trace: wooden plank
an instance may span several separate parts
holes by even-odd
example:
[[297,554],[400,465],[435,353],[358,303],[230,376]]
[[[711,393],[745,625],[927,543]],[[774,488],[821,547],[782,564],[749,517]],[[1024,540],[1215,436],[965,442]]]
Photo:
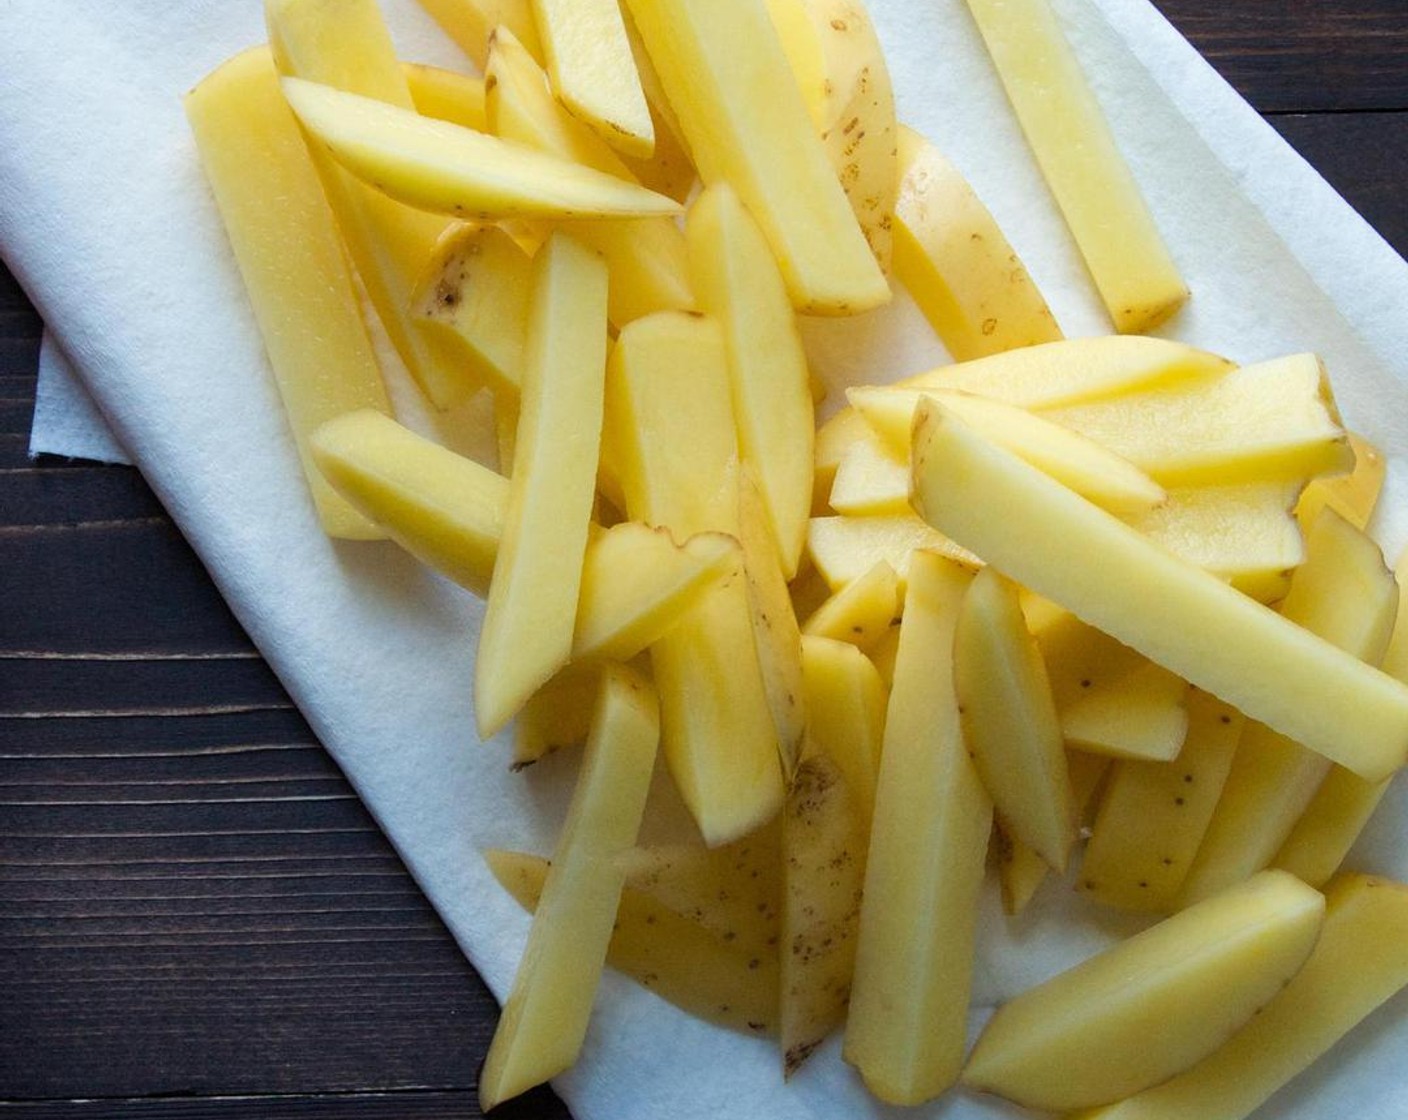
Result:
[[1330,0],[1323,2],[1217,4],[1202,0],[1155,0],[1156,6],[1255,107],[1265,113],[1287,112],[1408,109],[1408,69],[1402,62],[1408,51],[1408,14],[1401,0]]
[[[481,1115],[473,1091],[462,1090],[415,1089],[401,1092],[324,1094],[310,1096],[204,1097],[197,1099],[134,1099],[114,1101],[36,1102],[10,1106],[7,1111],[21,1120],[104,1120],[117,1115],[127,1120],[328,1120],[473,1120]],[[494,1110],[494,1120],[558,1120],[569,1115],[547,1089],[539,1089]]]

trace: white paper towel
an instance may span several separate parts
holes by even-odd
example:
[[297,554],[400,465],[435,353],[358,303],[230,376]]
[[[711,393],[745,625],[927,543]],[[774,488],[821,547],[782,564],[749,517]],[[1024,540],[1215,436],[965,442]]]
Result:
[[[0,11],[0,250],[55,332],[101,412],[196,548],[238,616],[389,835],[477,968],[500,994],[509,983],[528,923],[495,886],[474,853],[487,845],[548,849],[566,798],[571,759],[554,759],[518,776],[507,773],[505,744],[475,742],[469,697],[480,604],[386,546],[333,544],[322,537],[304,492],[255,329],[181,113],[180,94],[231,53],[264,38],[257,2],[111,5],[104,0],[14,0]],[[1407,268],[1143,0],[1056,0],[1195,298],[1164,333],[1245,361],[1311,348],[1328,360],[1347,419],[1398,458],[1408,456]],[[961,0],[870,0],[893,69],[902,117],[934,139],[967,174],[1021,254],[1068,334],[1106,333],[1107,325],[1070,240],[1029,156]],[[556,1085],[583,1120],[669,1117],[858,1117],[890,1114],[866,1096],[831,1044],[785,1087],[772,1046],[696,1023],[621,978],[608,974],[581,1063]],[[1019,923],[1003,919],[993,893],[985,899],[976,987],[981,1000],[997,999],[1094,951],[1130,922],[1073,905],[1068,892],[1048,888]],[[1400,999],[1320,1068],[1268,1105],[1263,1116],[1408,1115],[1408,1086],[1399,1069],[1408,1034],[1408,1001]],[[893,378],[944,357],[905,298],[863,321],[808,323],[808,354],[831,383]],[[1400,789],[1361,844],[1357,864],[1408,878],[1402,838],[1408,806]],[[462,66],[454,51],[409,0],[386,3],[389,24],[404,56]],[[35,448],[82,453],[62,386],[46,361],[46,407],[36,419]],[[1404,541],[1405,475],[1396,461],[1381,538],[1395,553]],[[1016,1116],[999,1103],[958,1094],[920,1114],[958,1118]]]

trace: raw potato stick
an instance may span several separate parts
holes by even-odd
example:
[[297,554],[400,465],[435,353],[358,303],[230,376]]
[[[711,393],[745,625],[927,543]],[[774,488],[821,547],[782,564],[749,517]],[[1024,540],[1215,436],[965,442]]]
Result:
[[901,125],[898,136],[899,187],[893,222],[893,275],[907,289],[955,361],[962,362],[1005,351],[1062,339],[1062,333],[1040,292],[992,216],[956,167],[917,132]]
[[1089,623],[1278,731],[1375,782],[1403,764],[1408,752],[1408,687],[1313,635],[1163,549],[1011,454],[987,441],[932,402],[923,401],[917,413],[913,446],[915,505],[924,518],[1024,586],[1064,606]]
[[628,0],[628,8],[659,76],[705,184],[728,181],[766,235],[796,309],[807,313],[841,315],[858,313],[888,301],[890,292],[814,131],[763,0],[734,0],[721,19],[716,0]]
[[1136,333],[1154,328],[1175,313],[1187,301],[1189,292],[1122,155],[1076,57],[1062,31],[1048,0],[967,0],[1023,131],[1119,333]]
[[544,59],[544,51],[539,38],[530,0],[416,0],[481,71],[485,67],[490,37],[497,27],[507,27],[541,65]]
[[[185,108],[209,182],[254,311],[320,521],[329,536],[371,540],[384,535],[330,486],[314,466],[308,438],[321,421],[365,407],[387,413],[390,407],[375,354],[361,316],[360,300],[332,214],[298,128],[279,92],[278,76],[267,48],[254,48],[235,57],[208,77],[185,98]],[[300,247],[297,255],[287,252],[292,243]]]
[[604,173],[507,143],[494,137],[372,99],[296,78],[283,79],[284,94],[305,129],[347,170],[371,187],[410,206],[455,217],[485,221],[508,218],[644,217],[677,213],[678,202]]
[[607,329],[607,273],[601,259],[563,233],[556,233],[535,259],[533,299],[526,336],[521,411],[507,508],[475,664],[475,712],[481,738],[488,739],[506,724],[534,691],[563,666],[570,656],[594,493],[603,416]]
[[555,94],[573,115],[584,122],[613,147],[640,159],[652,156],[655,140],[653,123],[631,51],[617,0],[530,0]]
[[1360,875],[1344,875],[1327,887],[1327,919],[1311,957],[1280,994],[1222,1047],[1180,1076],[1119,1103],[1080,1114],[1080,1120],[1244,1120],[1281,1087],[1312,1065],[1363,1019],[1408,983],[1408,886]]
[[[367,187],[341,168],[319,144],[307,146],[337,220],[344,242],[378,316],[395,349],[424,393],[438,407],[447,408],[468,398],[477,386],[454,360],[416,330],[411,311],[411,295],[428,258],[451,224],[443,217],[421,213]],[[270,45],[280,73],[327,84],[410,111],[414,107],[409,87],[375,0],[265,0],[265,13]]]
[[575,1061],[585,1038],[590,1012],[608,949],[625,878],[616,859],[634,843],[646,802],[658,741],[659,726],[656,699],[647,681],[622,665],[606,668],[577,783],[529,935],[528,942],[479,1079],[479,1104],[486,1111],[569,1068]]
[[972,576],[956,563],[927,552],[914,554],[881,758],[844,1054],[876,1096],[891,1104],[917,1104],[936,1097],[956,1082],[963,1060],[979,895],[992,823],[992,805],[963,742],[952,668],[955,618]]

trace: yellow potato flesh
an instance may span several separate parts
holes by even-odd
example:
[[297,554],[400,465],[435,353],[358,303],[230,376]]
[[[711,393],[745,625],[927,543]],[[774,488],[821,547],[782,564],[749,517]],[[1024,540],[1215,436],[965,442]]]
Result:
[[[738,533],[737,454],[721,330],[710,319],[664,311],[633,322],[623,330],[613,352],[608,373],[607,421],[629,516],[685,536],[707,531]],[[652,659],[661,696],[664,752],[675,782],[708,843],[717,845],[744,835],[776,813],[784,795],[775,731],[754,639],[748,588],[737,581],[711,591],[693,612],[652,647]]]
[[423,64],[403,63],[403,68],[415,110],[422,115],[483,131],[485,127],[484,84],[482,79],[437,67]]
[[713,0],[629,0],[628,6],[706,184],[727,180],[761,227],[786,282],[793,305],[805,313],[852,314],[886,303],[890,292],[815,133],[762,0],[747,0],[731,5],[728,19],[720,19]]
[[626,662],[642,652],[694,607],[707,592],[722,580],[741,577],[743,558],[738,542],[723,533],[700,533],[677,545],[667,530],[626,521],[600,533],[588,547],[583,569],[572,655],[574,659],[599,658]]
[[785,287],[761,232],[728,184],[708,187],[690,209],[686,228],[690,275],[700,308],[718,320],[724,332],[736,430],[743,460],[753,466],[786,577],[794,577],[802,550],[811,500],[815,423],[805,355]]
[[480,596],[487,594],[508,504],[509,484],[501,475],[412,432],[378,411],[360,410],[329,421],[313,432],[309,445],[318,470],[343,497],[418,559]]
[[648,158],[653,152],[655,139],[653,123],[631,51],[617,0],[531,0],[554,91],[565,106],[613,147],[637,157]]
[[487,1110],[569,1068],[579,1053],[610,942],[624,880],[616,859],[634,843],[645,805],[659,737],[657,702],[648,682],[621,665],[606,668],[575,790],[534,918],[523,957],[491,1043],[478,1084],[480,1107]]
[[894,276],[905,286],[953,358],[959,362],[1060,339],[1063,335],[1037,287],[993,218],[956,167],[920,135],[902,126],[898,135],[899,191],[894,207]]
[[912,514],[904,517],[816,517],[809,522],[807,544],[808,554],[833,591],[839,591],[864,574],[879,562],[884,561],[894,570],[902,582],[907,579],[912,553],[921,549],[945,556],[973,569],[982,564],[977,558]]
[[957,699],[952,686],[954,623],[971,575],[962,567],[925,551],[914,556],[886,720],[866,874],[854,977],[843,1053],[878,1098],[892,1104],[916,1104],[936,1097],[956,1081],[962,1064],[975,944],[976,911],[992,820],[992,806],[963,743]]
[[1118,1103],[1080,1114],[1079,1120],[1188,1120],[1192,1117],[1243,1120],[1280,1088],[1326,1053],[1358,1023],[1408,983],[1408,886],[1359,875],[1346,875],[1329,884],[1324,928],[1311,956],[1286,987],[1222,1047],[1181,1075]]
[[564,234],[557,233],[534,260],[533,295],[525,343],[521,407],[508,503],[476,657],[475,707],[480,736],[486,739],[502,728],[530,696],[570,658],[593,498],[603,417],[606,352],[606,268],[599,258]]
[[[784,1077],[790,1077],[846,1016],[854,966],[857,928],[865,870],[869,813],[860,793],[848,782],[848,772],[856,771],[858,759],[838,760],[814,741],[808,741],[793,776],[783,811],[783,888],[780,1027]],[[866,745],[846,738],[835,745],[850,754]]]
[[866,651],[871,648],[897,624],[902,603],[899,592],[899,580],[893,568],[882,559],[856,579],[831,596],[812,613],[802,625],[802,634],[843,641]]
[[978,394],[1024,408],[1047,409],[1116,397],[1203,380],[1234,368],[1227,359],[1174,341],[1144,336],[1097,336],[1044,343],[947,365],[901,380],[899,387],[950,389]]
[[[753,957],[645,894],[627,887],[623,890],[606,958],[607,964],[693,1016],[751,1035],[768,1034],[776,1028],[779,979],[776,956]],[[484,855],[497,880],[529,912],[537,907],[550,867],[548,860],[528,854],[490,850]]]
[[1172,910],[1215,810],[1245,724],[1244,717],[1234,709],[1200,690],[1192,690],[1188,702],[1188,730],[1177,758],[1167,762],[1128,761],[1117,764],[1100,807],[1081,864],[1080,888],[1101,903],[1125,909],[1160,912]]
[[[357,539],[377,538],[382,532],[335,491],[316,469],[309,445],[310,434],[326,419],[362,408],[390,411],[373,347],[361,318],[360,302],[335,223],[296,124],[279,94],[277,74],[267,49],[256,48],[235,57],[202,82],[184,100],[187,116],[253,309],[321,524],[330,536]],[[290,243],[301,246],[297,255],[287,253]]]
[[808,738],[815,748],[834,761],[843,774],[851,796],[859,807],[868,833],[874,803],[876,779],[882,751],[887,689],[874,665],[862,652],[848,643],[818,636],[802,637],[803,682],[808,714]]
[[[1021,914],[1050,874],[1051,868],[1039,854],[1011,832],[998,819],[994,829],[998,875],[1004,912],[1013,916]],[[1111,764],[1110,759],[1079,751],[1067,750],[1067,761],[1073,798],[1078,814],[1083,817]]]
[[[444,218],[419,212],[366,187],[338,166],[321,145],[307,145],[349,253],[389,339],[424,393],[438,407],[448,407],[467,399],[477,387],[473,378],[457,366],[455,356],[439,352],[433,340],[419,335],[411,318],[412,293],[427,261],[451,224]],[[270,43],[279,72],[361,94],[410,111],[413,105],[408,85],[375,0],[266,0],[265,11]]]
[[755,476],[746,463],[738,473],[739,506],[738,517],[738,537],[745,559],[745,573],[756,649],[786,779],[792,779],[802,744],[807,719],[802,674],[801,635],[762,494]]
[[306,130],[347,170],[374,189],[415,208],[467,219],[629,217],[668,215],[679,211],[677,202],[601,172],[508,143],[498,138],[317,83],[285,77],[283,93]]
[[1035,413],[981,396],[952,390],[854,389],[847,392],[851,405],[860,411],[893,452],[907,456],[915,406],[920,396],[933,398],[967,424],[1101,507],[1120,514],[1148,511],[1166,500],[1165,490],[1132,463],[1094,441]]
[[532,765],[556,750],[583,745],[588,735],[593,707],[600,688],[602,664],[587,662],[580,664],[569,664],[535,692],[524,705],[515,722],[512,770],[518,771]]
[[1165,486],[1222,485],[1255,481],[1301,481],[1319,474],[1333,474],[1352,467],[1352,453],[1337,414],[1323,366],[1313,354],[1300,354],[1241,368],[1223,376],[1159,391],[1046,411],[1045,418],[1079,432],[1140,467]]
[[1121,334],[1149,330],[1170,317],[1188,300],[1188,290],[1075,56],[1048,0],[967,0],[1024,133],[1082,255],[1114,325]]
[[1277,994],[1309,957],[1324,920],[1325,898],[1288,874],[1270,871],[1176,915],[1005,1003],[987,1024],[962,1074],[965,1085],[996,1093],[1029,1107],[1062,1112],[1105,1104],[1167,1080],[1211,1054]]
[[1348,437],[1354,456],[1354,467],[1348,474],[1314,479],[1306,487],[1295,509],[1295,516],[1306,530],[1313,524],[1321,509],[1328,505],[1357,528],[1364,529],[1372,518],[1387,472],[1386,457],[1363,437],[1351,432]]
[[1023,619],[1017,588],[988,567],[978,573],[964,598],[955,627],[954,681],[961,713],[964,740],[1004,827],[1036,851],[1052,868],[1063,872],[1076,836],[1076,818],[1060,723],[1040,652]]
[[897,186],[895,105],[891,80],[880,44],[865,7],[856,0],[766,0],[766,7],[813,122],[858,221],[881,268],[888,271],[891,258],[891,223]]
[[1187,732],[1188,717],[1185,705],[1186,686],[1180,678],[1156,665],[1144,664],[1112,686],[1096,690],[1092,688],[1080,699],[1058,712],[1062,735],[1070,746],[1111,757],[1166,761],[1179,755]]
[[545,57],[539,37],[530,0],[416,0],[482,72],[487,59],[490,37],[496,28],[505,27],[524,45],[540,64]]
[[[1328,759],[1258,722],[1247,727],[1238,747],[1222,795],[1183,890],[1183,901],[1196,901],[1268,865],[1332,768]],[[1399,591],[1375,543],[1332,511],[1324,511],[1308,537],[1306,563],[1297,571],[1281,610],[1283,616],[1370,666],[1377,666],[1384,656],[1398,609]]]
[[[486,72],[491,81],[487,100],[489,129],[497,136],[630,182],[636,180],[621,159],[596,133],[566,112],[552,95],[545,74],[518,40],[501,27],[492,38]],[[605,257],[611,274],[610,315],[617,327],[656,310],[692,308],[684,237],[671,218],[661,217],[574,223],[573,234]]]
[[819,514],[829,509],[828,500],[839,465],[847,452],[856,442],[873,438],[870,427],[856,410],[846,406],[819,426],[815,434],[814,456],[813,512]]
[[520,383],[524,341],[531,293],[531,259],[508,234],[493,226],[450,230],[429,262],[414,295],[415,326],[434,338],[444,353],[454,353],[477,380],[516,403]]
[[837,466],[829,497],[829,506],[838,513],[853,517],[879,517],[912,516],[909,500],[909,465],[871,432],[870,437],[856,440],[845,453]]
[[1019,583],[1048,598],[1180,676],[1371,781],[1383,778],[1408,757],[1408,688],[1166,551],[926,401],[919,406],[914,440],[915,506],[930,523]]
[[1300,526],[1291,512],[1301,485],[1296,482],[1256,482],[1237,485],[1170,488],[1166,502],[1154,509],[1125,516],[1126,522],[1175,554],[1227,580],[1234,587],[1263,602],[1280,601],[1288,589],[1292,572],[1305,560],[1305,548]]

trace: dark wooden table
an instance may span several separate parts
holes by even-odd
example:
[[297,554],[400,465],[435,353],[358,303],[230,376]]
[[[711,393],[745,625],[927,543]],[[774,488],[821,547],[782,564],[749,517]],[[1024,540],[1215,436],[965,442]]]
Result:
[[[478,1117],[472,1086],[495,1021],[495,1005],[342,777],[222,603],[193,554],[135,470],[26,457],[41,322],[16,283],[0,268],[0,560],[6,591],[0,615],[0,1112],[28,1118]],[[1292,0],[1231,4],[1202,0],[1159,0],[1160,7],[1235,85],[1402,252],[1408,252],[1408,7],[1403,0]],[[504,1117],[565,1117],[561,1104],[546,1090],[501,1110]]]

